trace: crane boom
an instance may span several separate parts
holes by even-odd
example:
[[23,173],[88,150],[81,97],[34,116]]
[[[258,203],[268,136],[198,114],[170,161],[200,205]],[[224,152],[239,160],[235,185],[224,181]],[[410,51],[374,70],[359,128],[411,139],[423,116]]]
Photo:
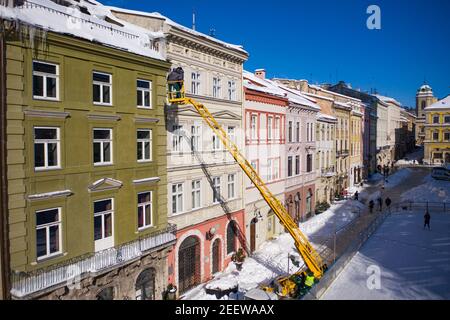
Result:
[[[224,146],[230,153],[254,185],[259,191],[261,195],[278,218],[281,223],[294,239],[296,247],[303,259],[305,263],[317,279],[321,278],[324,273],[322,259],[313,247],[289,214],[284,206],[272,193],[253,167],[241,152],[234,142],[230,140],[226,132],[216,120],[205,106],[191,98],[185,96],[183,80],[175,82],[171,82],[179,85],[179,90],[175,91],[169,91],[169,102],[173,104],[182,105],[192,105],[207,124],[222,142]],[[169,81],[169,86],[172,84]]]

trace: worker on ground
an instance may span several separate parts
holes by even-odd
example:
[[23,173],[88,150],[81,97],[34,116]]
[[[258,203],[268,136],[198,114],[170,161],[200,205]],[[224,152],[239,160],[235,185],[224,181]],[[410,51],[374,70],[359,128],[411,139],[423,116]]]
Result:
[[431,229],[430,224],[431,216],[429,212],[428,211],[427,209],[425,216],[424,214],[424,230],[427,226],[430,231]]
[[181,98],[181,95],[182,83],[184,80],[184,70],[180,67],[176,67],[178,68],[173,69],[168,76],[167,80],[169,83],[169,92],[176,92],[176,98]]
[[387,199],[386,197],[385,203],[390,213],[390,206],[392,202],[392,200],[388,197]]
[[354,195],[354,200],[358,201],[359,199],[359,193],[357,190]]
[[375,205],[373,200],[372,199],[369,203],[369,204],[370,213],[374,213],[373,212],[374,205]]

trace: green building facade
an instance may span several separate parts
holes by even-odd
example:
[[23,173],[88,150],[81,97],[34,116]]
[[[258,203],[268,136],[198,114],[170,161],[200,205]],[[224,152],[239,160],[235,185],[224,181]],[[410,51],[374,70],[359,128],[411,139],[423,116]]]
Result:
[[166,89],[166,75],[171,65],[165,61],[135,54],[72,37],[54,33],[36,33],[35,39],[31,42],[13,32],[6,36],[5,54],[6,92],[7,175],[10,290],[12,298],[21,299],[35,298],[44,299],[161,299],[167,284],[167,255],[175,241],[175,227],[167,223],[166,134],[164,112]]

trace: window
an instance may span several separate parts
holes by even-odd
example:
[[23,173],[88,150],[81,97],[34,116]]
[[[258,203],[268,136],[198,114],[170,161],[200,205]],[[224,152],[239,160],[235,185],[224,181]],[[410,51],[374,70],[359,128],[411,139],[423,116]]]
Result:
[[214,186],[213,193],[213,203],[217,203],[220,202],[221,196],[221,181],[220,177],[216,177],[214,178],[213,179],[213,188]]
[[273,159],[268,159],[267,166],[267,180],[270,181],[272,180],[273,174]]
[[307,142],[311,141],[310,140],[310,128],[309,130],[310,125],[311,124],[307,123]]
[[235,127],[233,126],[228,126],[227,131],[228,138],[234,143],[236,144]]
[[40,99],[57,100],[59,93],[59,66],[55,64],[46,63],[35,61],[33,61],[33,98]]
[[51,257],[60,253],[61,253],[61,208],[56,208],[36,212],[36,252],[38,260]]
[[450,114],[449,116],[445,115],[447,116],[444,116],[444,123],[449,124],[450,122]]
[[228,99],[231,100],[236,100],[236,82],[233,80],[229,81],[228,82]]
[[293,140],[293,123],[294,122],[290,121],[288,123],[288,142],[292,142]]
[[440,115],[436,115],[434,116],[433,117],[433,124],[439,124],[440,117],[438,116]]
[[278,140],[279,140],[281,136],[280,133],[280,119],[281,118],[277,117],[275,119],[275,129],[274,127],[275,133],[275,139]]
[[221,142],[218,136],[213,132],[212,137],[212,142],[213,146],[212,147],[213,152],[218,151],[220,150],[221,146]]
[[311,172],[312,170],[312,154],[308,154],[307,157],[307,172]]
[[251,129],[251,138],[252,140],[256,140],[257,138],[257,115],[251,115],[251,121],[250,125]]
[[214,77],[213,80],[213,97],[216,98],[221,98],[221,79],[217,77]]
[[440,132],[436,131],[434,132],[433,133],[433,140],[438,141],[439,139],[439,133]]
[[197,209],[201,207],[201,180],[195,180],[197,181],[192,181],[192,209]]
[[300,157],[298,154],[295,158],[295,175],[299,175],[300,173]]
[[182,131],[183,127],[178,125],[174,125],[173,127],[172,140],[172,151],[177,152],[181,152],[182,150]]
[[112,105],[112,100],[111,98],[112,94],[112,77],[110,74],[97,72],[93,72],[93,100],[94,104],[107,105]]
[[196,95],[200,94],[200,73],[198,72],[192,72],[191,75],[191,93]]
[[268,118],[267,131],[268,129],[267,134],[267,136],[268,140],[272,140],[273,138],[273,131],[272,133],[273,125],[273,118],[274,117],[270,116]]
[[43,127],[34,127],[34,158],[35,166],[36,170],[40,170],[55,169],[60,168],[59,158],[60,152],[60,141],[59,128]]
[[280,177],[280,159],[278,158],[276,159],[274,159],[273,164],[274,162],[273,176],[273,180],[278,180]]
[[139,230],[147,228],[152,226],[153,225],[152,216],[152,192],[146,192],[142,193],[138,193],[138,228]]
[[194,125],[192,126],[191,127],[191,150],[194,151],[200,151],[200,145],[201,141],[200,139],[201,135],[200,130],[201,132],[201,126],[199,125]]
[[177,184],[173,184],[172,187],[172,213],[175,214],[183,212],[183,185],[184,184],[181,183]]
[[146,130],[137,130],[137,156],[138,162],[147,162],[152,160],[152,130],[148,129]]
[[228,177],[228,199],[232,199],[236,197],[235,190],[235,181],[236,175],[234,174],[229,174]]
[[300,123],[298,122],[296,122],[296,142],[300,142]]
[[94,138],[93,145],[94,165],[109,165],[113,163],[112,156],[112,129],[94,129],[93,132]]
[[292,156],[288,156],[288,177],[291,177],[293,174],[293,160]]
[[95,251],[103,250],[109,248],[113,246],[113,216],[114,210],[113,203],[113,199],[107,199],[94,202],[94,229]]
[[234,221],[232,221],[228,224],[227,229],[227,255],[229,255],[235,252],[236,250],[236,229],[237,229]]
[[450,141],[450,132],[445,132],[444,135],[444,140],[446,141]]
[[139,80],[138,78],[137,83],[137,106],[143,108],[147,108],[151,109],[152,108],[151,104],[152,94],[151,96],[152,90],[152,83],[151,81],[143,80]]

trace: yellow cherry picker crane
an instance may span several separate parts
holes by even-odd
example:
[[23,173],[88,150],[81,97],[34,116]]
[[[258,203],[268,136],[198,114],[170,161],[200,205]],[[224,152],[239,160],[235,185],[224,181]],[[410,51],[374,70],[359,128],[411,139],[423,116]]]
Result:
[[[229,139],[226,132],[216,120],[204,105],[185,95],[184,81],[168,81],[169,86],[168,99],[169,103],[176,105],[192,105],[207,124],[219,138],[225,147],[230,153],[250,180],[259,191],[261,195],[278,218],[281,223],[294,239],[296,247],[303,259],[306,265],[313,274],[315,279],[320,279],[325,271],[326,267],[323,263],[321,258],[295,222],[289,214],[284,206],[272,193],[253,167],[241,152],[233,141]],[[277,278],[278,293],[283,296],[292,296],[297,290],[297,285],[292,276]],[[293,276],[299,275],[305,270],[301,270]],[[274,288],[264,288],[267,290],[274,290]]]

